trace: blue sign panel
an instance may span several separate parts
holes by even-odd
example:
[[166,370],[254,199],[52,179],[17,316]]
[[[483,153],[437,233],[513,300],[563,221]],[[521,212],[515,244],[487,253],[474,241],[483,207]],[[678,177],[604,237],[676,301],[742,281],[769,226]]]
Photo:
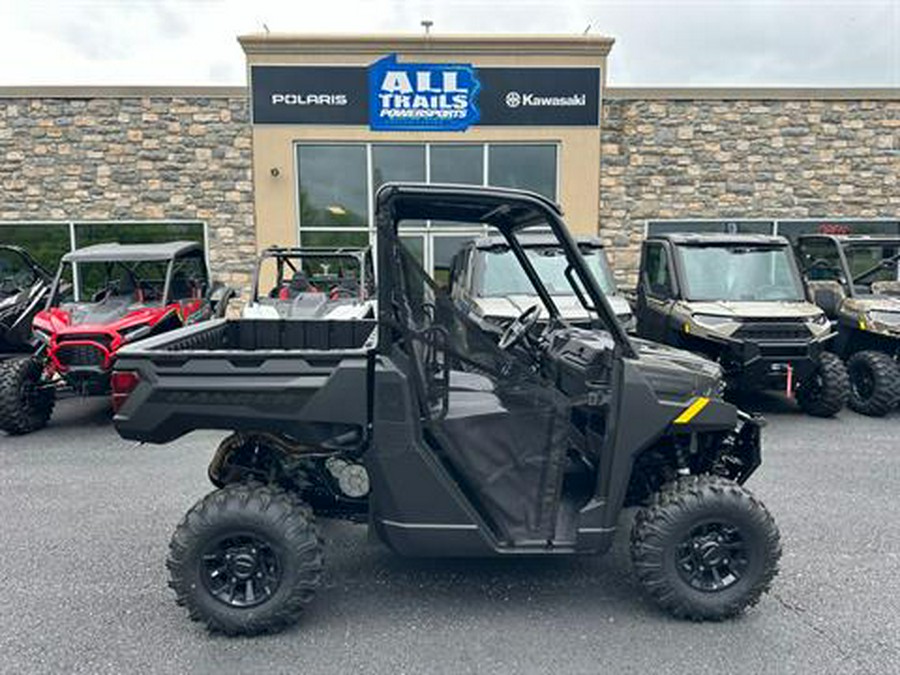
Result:
[[476,100],[480,84],[474,68],[468,64],[438,64],[398,63],[395,55],[390,55],[369,66],[369,125],[371,129],[382,131],[398,130],[407,131],[462,131],[479,121],[480,115]]

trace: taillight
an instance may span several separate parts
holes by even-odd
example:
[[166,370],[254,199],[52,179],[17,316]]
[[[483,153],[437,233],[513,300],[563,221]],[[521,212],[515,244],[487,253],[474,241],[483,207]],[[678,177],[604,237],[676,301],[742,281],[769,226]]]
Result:
[[137,386],[140,381],[139,373],[135,371],[114,371],[111,376],[112,403],[113,413],[118,412],[129,396]]

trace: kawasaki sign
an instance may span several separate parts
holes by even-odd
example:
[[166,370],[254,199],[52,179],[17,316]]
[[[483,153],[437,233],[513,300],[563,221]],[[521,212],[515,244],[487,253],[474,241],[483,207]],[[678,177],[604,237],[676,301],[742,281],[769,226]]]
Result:
[[399,62],[394,54],[367,66],[251,66],[252,122],[259,124],[365,125],[376,131],[462,131],[471,126],[599,126],[601,74],[598,67],[475,67],[469,64]]

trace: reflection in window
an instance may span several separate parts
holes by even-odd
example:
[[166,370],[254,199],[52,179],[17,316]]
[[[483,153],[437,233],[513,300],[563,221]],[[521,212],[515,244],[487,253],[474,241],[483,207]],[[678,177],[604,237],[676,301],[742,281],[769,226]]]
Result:
[[474,235],[463,235],[459,236],[435,236],[432,241],[433,243],[433,261],[434,271],[432,277],[439,286],[446,286],[449,281],[449,274],[451,265],[453,258],[459,251],[463,245],[475,238]]
[[54,272],[58,266],[60,257],[70,250],[70,236],[68,224],[51,224],[29,223],[12,225],[0,224],[0,243],[16,245],[21,247],[28,251],[31,256],[48,271]]
[[151,243],[159,243],[182,240],[204,243],[204,229],[202,223],[110,223],[75,223],[75,230],[76,248],[83,248],[90,245],[116,242],[126,244]]
[[307,226],[366,226],[368,221],[367,176],[367,161],[365,144],[353,145],[298,145],[298,158],[300,223]]
[[484,180],[483,164],[484,158],[483,146],[479,145],[432,145],[430,149],[430,179],[432,183],[463,184],[482,185]]
[[372,150],[373,174],[373,193],[385,182],[403,181],[408,182],[425,182],[425,146],[418,145],[373,145]]
[[699,220],[695,221],[686,220],[660,221],[650,222],[648,226],[648,235],[682,232],[709,233],[743,233],[772,234],[774,229],[774,221],[722,220]]
[[365,248],[369,243],[369,236],[367,232],[318,231],[301,230],[300,242],[301,246],[306,247],[349,248]]
[[420,236],[400,236],[400,239],[403,245],[424,268],[424,237]]
[[533,145],[493,144],[489,147],[489,185],[508,187],[534,191],[554,200],[556,199],[556,145]]

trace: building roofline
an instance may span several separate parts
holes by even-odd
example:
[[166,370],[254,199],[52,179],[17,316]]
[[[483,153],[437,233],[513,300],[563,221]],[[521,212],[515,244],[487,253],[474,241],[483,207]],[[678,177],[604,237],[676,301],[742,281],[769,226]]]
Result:
[[900,87],[607,87],[604,92],[604,98],[615,100],[797,100],[900,100]]
[[295,34],[264,33],[238,36],[238,41],[246,54],[321,53],[354,53],[426,51],[437,54],[482,54],[486,53],[553,54],[606,56],[615,42],[613,38],[594,35],[566,34],[527,35],[405,34],[362,35],[354,34]]

